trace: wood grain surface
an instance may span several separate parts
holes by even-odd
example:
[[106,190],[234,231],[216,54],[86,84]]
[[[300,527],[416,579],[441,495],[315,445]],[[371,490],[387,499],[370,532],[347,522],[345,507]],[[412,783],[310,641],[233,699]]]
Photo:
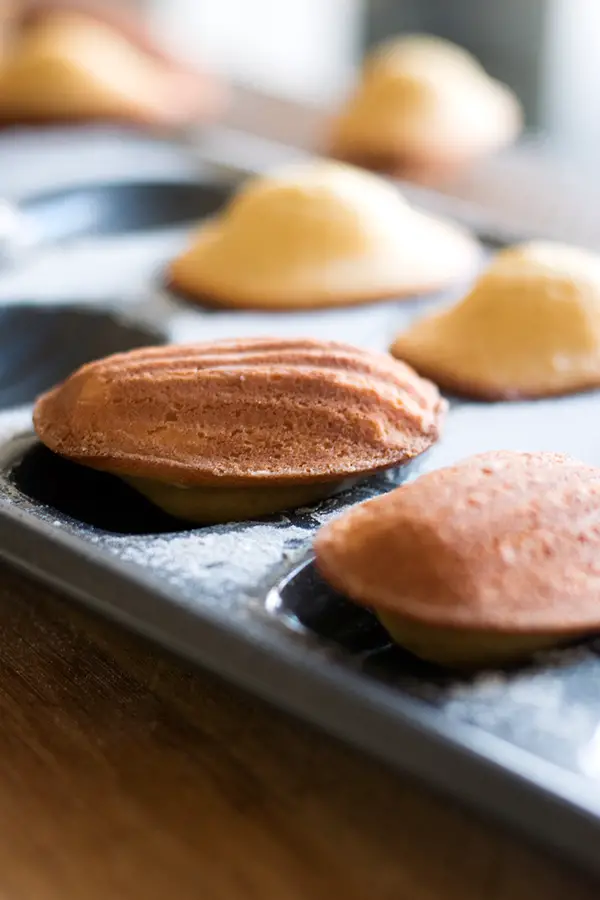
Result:
[[482,822],[422,788],[201,671],[193,671],[148,644],[95,617],[2,566],[0,574],[0,897],[5,900],[146,900],[175,897],[179,900],[335,900],[532,900],[593,900],[599,893],[579,875],[490,824]]

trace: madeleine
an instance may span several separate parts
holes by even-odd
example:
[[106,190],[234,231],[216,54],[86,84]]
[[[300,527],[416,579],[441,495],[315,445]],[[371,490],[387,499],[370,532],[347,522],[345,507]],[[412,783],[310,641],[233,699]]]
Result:
[[551,396],[588,390],[600,386],[600,255],[588,251],[553,243],[530,243],[505,250],[497,256],[466,297],[456,304],[418,320],[396,338],[390,351],[447,390],[485,400],[505,400]]
[[386,42],[366,58],[359,84],[334,121],[328,141],[328,149],[333,156],[374,170],[428,183],[446,180],[481,158],[512,142],[521,130],[522,118],[519,102],[509,88],[489,76],[471,54],[450,42],[424,35],[413,35]]
[[461,228],[412,209],[394,186],[373,175],[343,164],[319,162],[290,166],[269,175],[250,179],[220,215],[200,227],[186,250],[169,264],[168,285],[191,301],[224,307],[277,310],[289,310],[342,306],[418,295],[445,288],[475,272],[479,257],[479,245]]
[[41,441],[54,452],[73,461],[120,476],[171,515],[199,523],[239,520],[298,506],[332,494],[352,482],[386,468],[403,465],[429,448],[438,438],[446,407],[434,386],[391,357],[340,344],[307,339],[279,340],[266,338],[136,350],[85,365],[63,383],[38,399],[34,412],[34,426]]
[[218,113],[225,100],[225,94],[219,82],[206,75],[193,75],[178,70],[175,64],[143,49],[110,24],[95,17],[73,12],[48,11],[28,24],[13,42],[0,69],[0,123],[46,124],[56,122],[113,121],[148,127],[177,126],[190,119],[211,118]]
[[396,642],[426,660],[452,666],[484,666],[519,660],[538,650],[584,636],[600,629],[600,470],[559,454],[497,451],[471,457],[454,466],[434,471],[385,495],[355,507],[323,527],[315,539],[316,564],[328,582],[355,603],[373,609]]

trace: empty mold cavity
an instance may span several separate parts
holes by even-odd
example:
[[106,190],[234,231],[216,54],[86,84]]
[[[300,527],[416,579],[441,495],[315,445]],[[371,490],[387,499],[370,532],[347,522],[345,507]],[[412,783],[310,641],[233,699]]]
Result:
[[216,182],[166,181],[162,182],[118,182],[69,188],[40,194],[22,202],[20,210],[27,232],[39,243],[54,242],[83,236],[127,234],[194,222],[217,212],[229,196],[230,187]]
[[104,356],[138,347],[161,343],[164,337],[157,332],[119,320],[109,313],[96,310],[53,305],[25,304],[6,306],[0,309],[0,409],[32,402],[41,393],[63,380],[81,365]]
[[34,437],[16,438],[3,452],[6,476],[11,487],[30,500],[81,524],[112,533],[132,535],[166,533],[191,529],[189,525],[165,514],[119,478],[66,460],[51,452]]

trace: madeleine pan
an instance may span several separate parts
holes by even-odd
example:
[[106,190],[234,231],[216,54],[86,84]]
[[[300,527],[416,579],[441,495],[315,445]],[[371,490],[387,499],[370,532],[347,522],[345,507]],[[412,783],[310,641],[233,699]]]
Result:
[[[158,268],[155,283],[123,316],[115,313],[115,298],[94,305],[15,302],[3,307],[0,334],[0,555],[36,577],[181,656],[210,669],[353,744],[520,829],[590,869],[600,873],[600,644],[593,639],[568,649],[540,655],[527,666],[460,677],[424,664],[390,645],[374,619],[328,589],[315,572],[309,550],[317,527],[349,506],[427,471],[472,453],[497,448],[558,450],[600,465],[600,395],[592,393],[564,399],[510,404],[478,404],[452,399],[445,437],[427,456],[410,467],[373,478],[347,493],[310,507],[258,521],[199,528],[189,527],[160,513],[115,478],[59,460],[38,443],[31,431],[31,405],[36,395],[88,359],[145,343],[267,333],[329,335],[369,347],[386,347],[396,331],[420,310],[445,298],[294,315],[230,313],[189,307],[163,295]],[[212,213],[228,194],[223,185],[198,186],[194,216]],[[125,195],[112,187],[97,200],[113,230],[124,218]],[[62,201],[54,199],[46,224],[50,235],[63,235]],[[181,223],[188,216],[171,213],[171,221]]]

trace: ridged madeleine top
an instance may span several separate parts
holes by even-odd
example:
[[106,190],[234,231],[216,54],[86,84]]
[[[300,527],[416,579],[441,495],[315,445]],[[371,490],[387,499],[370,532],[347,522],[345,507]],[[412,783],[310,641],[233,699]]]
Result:
[[330,583],[358,603],[432,626],[502,633],[568,634],[600,627],[600,469],[560,454],[495,451],[468,458],[454,466],[434,471],[379,498],[356,507],[323,527],[315,540],[318,567]]
[[410,367],[387,356],[338,343],[307,339],[281,340],[267,338],[142,349],[115,355],[82,367],[60,385],[39,398],[34,409],[34,425],[42,442],[56,453],[85,464],[123,474],[182,484],[231,484],[261,481],[276,482],[333,480],[400,464],[423,452],[437,439],[445,405],[434,385],[418,377]]

